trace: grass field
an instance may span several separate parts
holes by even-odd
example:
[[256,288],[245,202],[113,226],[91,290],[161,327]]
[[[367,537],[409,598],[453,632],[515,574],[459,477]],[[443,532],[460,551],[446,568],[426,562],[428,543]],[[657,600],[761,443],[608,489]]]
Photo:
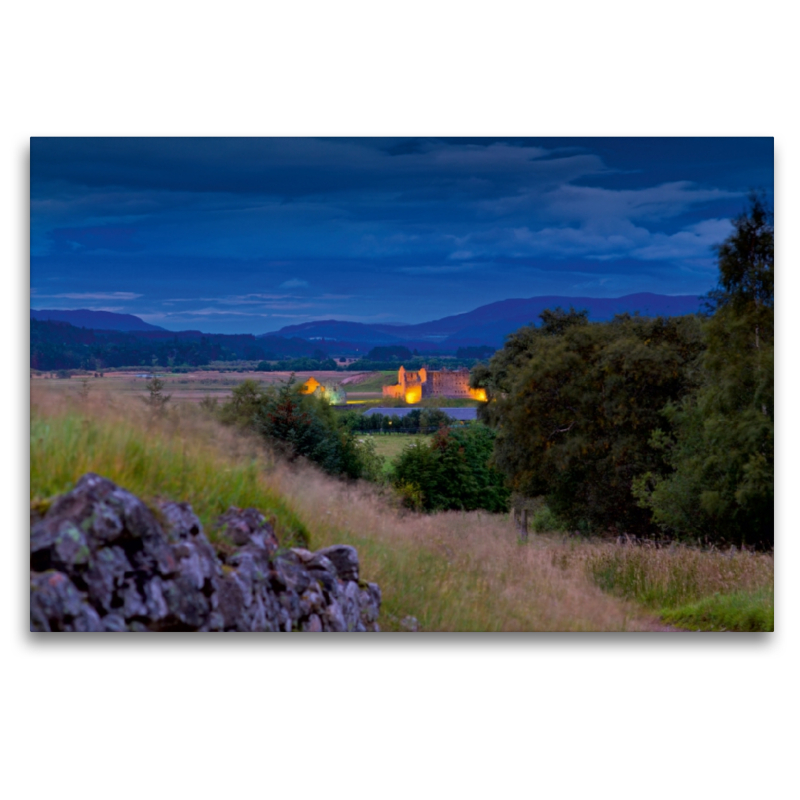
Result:
[[532,535],[529,542],[521,545],[509,516],[475,512],[451,512],[427,515],[403,511],[388,488],[338,481],[309,466],[288,466],[271,456],[261,442],[220,425],[190,404],[174,410],[165,422],[149,419],[144,405],[116,393],[93,392],[86,400],[36,382],[31,388],[31,504],[45,509],[48,497],[69,490],[86,470],[100,473],[149,501],[161,496],[191,502],[212,538],[211,522],[230,505],[254,506],[275,519],[278,533],[286,543],[307,540],[312,548],[343,542],[358,548],[364,578],[380,584],[384,600],[379,622],[384,630],[399,630],[404,616],[416,616],[423,631],[668,631],[659,616],[685,628],[743,630],[771,628],[774,564],[771,554],[704,552],[683,548],[652,550],[549,534]]
[[[184,402],[198,403],[206,396],[223,400],[230,396],[233,388],[245,380],[254,380],[264,385],[286,381],[292,374],[287,372],[262,372],[256,371],[226,372],[198,370],[197,372],[176,374],[156,371],[155,373],[164,384],[164,392],[172,395],[173,403]],[[146,385],[149,379],[145,368],[115,372],[105,372],[102,378],[87,377],[90,393],[106,393],[123,396],[146,396],[148,392]],[[31,385],[77,397],[82,387],[82,378],[60,379],[52,377],[33,376]],[[362,374],[333,371],[295,372],[295,380],[300,384],[312,376],[323,382],[339,383],[348,376],[353,377]]]
[[397,383],[397,371],[378,371],[380,372],[363,373],[365,379],[351,379],[345,386],[349,396],[351,392],[360,394],[367,393],[374,393],[381,394],[383,386],[393,385]]
[[359,437],[367,440],[374,441],[377,454],[384,457],[389,461],[391,461],[401,454],[404,449],[414,443],[422,442],[426,442],[431,439],[431,435],[405,434],[372,434]]
[[[173,403],[199,403],[206,397],[217,398],[220,402],[227,399],[235,387],[245,380],[254,380],[264,386],[288,380],[292,373],[282,372],[197,370],[189,373],[154,372],[164,384],[164,392],[171,395]],[[103,373],[103,377],[94,377],[93,373],[68,379],[55,378],[52,373],[34,374],[31,378],[32,385],[69,396],[79,397],[85,380],[90,393],[108,394],[131,397],[146,397],[149,372],[144,367]],[[381,387],[396,382],[397,373],[393,372],[370,373],[337,371],[305,371],[294,373],[296,382],[302,383],[312,376],[321,382],[342,383],[354,411],[361,411],[373,406],[387,405],[399,407],[408,407],[404,401],[383,398]],[[476,401],[444,398],[427,398],[413,407],[452,407],[477,405]]]

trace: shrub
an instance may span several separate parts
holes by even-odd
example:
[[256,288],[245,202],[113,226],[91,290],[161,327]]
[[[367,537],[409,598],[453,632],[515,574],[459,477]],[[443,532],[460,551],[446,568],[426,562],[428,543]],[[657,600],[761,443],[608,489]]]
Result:
[[565,530],[564,523],[545,505],[534,513],[531,519],[531,526],[535,532],[540,533]]
[[510,492],[505,485],[503,476],[489,465],[495,433],[483,425],[475,424],[458,429],[441,428],[429,443],[416,443],[405,449],[394,465],[395,485],[410,498],[409,507],[421,506],[425,511],[444,510],[468,510],[483,509],[494,512],[508,511]]
[[378,479],[382,471],[382,463],[371,443],[360,443],[348,426],[324,399],[311,395],[301,395],[292,378],[282,384],[264,387],[252,380],[245,381],[234,389],[230,400],[221,407],[218,418],[225,423],[237,425],[257,432],[278,452],[290,461],[302,456],[317,464],[329,474],[351,478]]

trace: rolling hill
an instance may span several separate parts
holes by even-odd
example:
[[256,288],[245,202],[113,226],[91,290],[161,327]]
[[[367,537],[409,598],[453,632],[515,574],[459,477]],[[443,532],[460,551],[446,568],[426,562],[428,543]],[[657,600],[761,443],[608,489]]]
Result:
[[559,306],[563,308],[587,309],[591,321],[605,321],[620,313],[638,313],[644,316],[677,316],[694,313],[700,309],[702,298],[694,295],[672,296],[649,293],[639,293],[616,298],[602,298],[551,296],[504,300],[482,306],[469,312],[413,325],[366,324],[331,320],[318,321],[289,326],[263,336],[298,337],[309,340],[323,340],[327,342],[356,343],[373,346],[401,343],[426,349],[436,347],[445,350],[454,350],[460,346],[483,345],[501,347],[507,335],[522,326],[538,322],[538,315],[545,309]]
[[66,322],[76,327],[96,330],[129,331],[165,331],[164,328],[147,323],[134,315],[84,309],[66,310],[30,309],[30,317],[39,321],[49,321]]

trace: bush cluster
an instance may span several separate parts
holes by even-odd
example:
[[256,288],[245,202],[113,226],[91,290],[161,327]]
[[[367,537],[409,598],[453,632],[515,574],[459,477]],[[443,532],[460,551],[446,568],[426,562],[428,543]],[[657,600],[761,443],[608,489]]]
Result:
[[475,423],[456,429],[441,428],[433,437],[430,443],[416,443],[406,448],[396,462],[394,468],[394,483],[407,506],[425,511],[484,509],[491,512],[507,512],[510,493],[502,474],[489,465],[495,433],[482,424]]
[[378,479],[381,473],[382,460],[376,455],[372,442],[360,442],[326,401],[313,395],[302,395],[292,377],[285,382],[264,387],[254,380],[245,380],[233,390],[231,398],[218,409],[217,413],[221,421],[254,430],[277,451],[290,461],[302,456],[315,463],[329,474],[350,478]]

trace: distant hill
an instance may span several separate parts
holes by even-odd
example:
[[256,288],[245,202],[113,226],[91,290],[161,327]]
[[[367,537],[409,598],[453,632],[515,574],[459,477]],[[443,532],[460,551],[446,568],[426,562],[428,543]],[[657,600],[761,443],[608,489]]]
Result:
[[213,361],[253,361],[304,358],[317,362],[326,355],[316,343],[297,338],[267,337],[258,339],[251,334],[204,334],[199,331],[174,332],[161,330],[123,331],[77,327],[67,322],[52,320],[38,320],[31,316],[30,327],[30,367],[39,370],[78,369],[99,370],[105,368],[138,366],[166,368],[174,366],[183,367],[195,367],[208,364]]
[[134,315],[84,309],[72,310],[50,310],[44,309],[38,310],[30,309],[30,317],[39,321],[51,321],[66,322],[76,327],[97,330],[126,331],[165,331],[164,328],[147,323]]
[[503,345],[506,336],[524,325],[539,324],[539,314],[545,309],[559,306],[565,309],[588,310],[591,321],[605,321],[620,313],[638,313],[643,316],[679,316],[698,312],[703,299],[695,295],[672,296],[649,293],[639,293],[616,298],[604,298],[549,296],[505,300],[482,306],[469,312],[415,325],[366,324],[328,320],[289,326],[266,336],[294,336],[309,340],[326,340],[330,342],[357,342],[374,346],[401,343],[421,349],[436,347],[446,352],[460,347],[486,345],[499,348]]
[[260,338],[271,336],[292,337],[298,337],[308,340],[318,340],[345,341],[353,343],[363,343],[373,345],[393,344],[398,343],[410,337],[390,332],[395,329],[391,326],[377,326],[358,323],[333,320],[323,320],[287,326],[274,333],[261,334]]

